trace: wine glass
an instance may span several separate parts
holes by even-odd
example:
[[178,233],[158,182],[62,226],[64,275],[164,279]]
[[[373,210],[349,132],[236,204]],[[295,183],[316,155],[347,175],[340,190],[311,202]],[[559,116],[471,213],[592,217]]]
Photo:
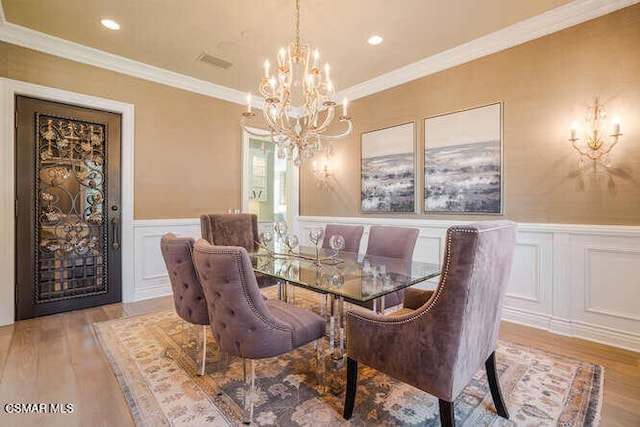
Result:
[[264,246],[268,248],[269,244],[273,239],[273,234],[269,231],[261,231],[259,235],[260,241]]
[[298,237],[294,234],[290,234],[285,237],[284,241],[284,245],[287,247],[289,252],[291,252],[298,246],[299,242]]
[[284,222],[278,222],[274,225],[274,229],[279,238],[280,241],[283,241],[286,235],[287,231],[287,224]]
[[334,234],[336,235],[332,235],[329,242],[331,249],[333,249],[335,253],[334,252],[334,257],[337,257],[340,250],[344,249],[345,245],[345,241],[343,236],[339,234]]
[[324,237],[324,229],[322,228],[315,228],[309,231],[309,240],[314,244],[316,252],[316,261],[319,261],[319,244],[322,240]]
[[313,244],[317,246],[319,243],[324,237],[324,229],[322,228],[315,228],[309,231],[309,239]]

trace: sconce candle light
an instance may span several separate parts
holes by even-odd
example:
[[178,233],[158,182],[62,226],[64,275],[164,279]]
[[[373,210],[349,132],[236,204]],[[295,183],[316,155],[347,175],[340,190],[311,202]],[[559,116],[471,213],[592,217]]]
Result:
[[334,153],[334,148],[332,143],[330,143],[326,151],[326,156],[319,162],[313,159],[312,166],[312,170],[313,174],[316,179],[318,186],[322,189],[328,189],[330,186],[330,180],[332,179],[331,168],[331,158]]
[[312,165],[312,170],[313,174],[317,181],[318,186],[323,189],[328,189],[331,176],[330,169],[330,162],[329,155],[322,160],[320,169],[318,166],[318,162],[315,160],[313,160]]
[[589,112],[585,119],[584,138],[577,138],[578,126],[576,122],[572,124],[569,140],[575,150],[595,163],[610,152],[614,146],[618,143],[619,137],[622,136],[619,118],[615,118],[611,123],[612,134],[607,135],[605,119],[606,113],[603,106],[599,102],[597,97],[593,106],[589,107]]

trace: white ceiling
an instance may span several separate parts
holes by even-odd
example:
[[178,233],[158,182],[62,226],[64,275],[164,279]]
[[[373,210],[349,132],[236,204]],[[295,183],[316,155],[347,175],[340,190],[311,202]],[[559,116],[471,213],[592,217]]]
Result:
[[[256,91],[262,72],[262,64],[267,57],[273,64],[278,48],[294,39],[294,0],[1,0],[7,23],[32,30],[204,81],[245,92]],[[576,23],[567,18],[576,10],[603,9],[595,16],[637,2],[633,0],[466,0],[301,0],[301,41],[319,49],[322,60],[331,63],[333,79],[340,89],[362,86],[383,75],[424,63],[425,58],[436,58],[465,46],[482,53],[478,41],[491,42],[493,35],[508,35],[509,28],[526,28],[529,33],[521,42]],[[233,63],[229,69],[222,69],[195,60],[202,51]],[[121,31],[111,31],[103,28],[99,21],[103,18],[112,18],[121,24]],[[365,40],[374,33],[385,38],[380,46],[369,46]],[[554,16],[567,24],[556,23],[545,29],[545,19]]]

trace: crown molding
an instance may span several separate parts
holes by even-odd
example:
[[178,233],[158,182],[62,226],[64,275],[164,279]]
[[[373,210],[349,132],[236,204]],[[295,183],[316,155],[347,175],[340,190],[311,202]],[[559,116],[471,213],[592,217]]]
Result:
[[[402,84],[538,38],[604,15],[639,2],[640,0],[575,0],[570,3],[448,50],[429,57],[343,90],[337,94],[336,99],[347,98],[355,100]],[[246,94],[240,91],[146,64],[46,34],[7,22],[4,15],[2,4],[0,0],[0,41],[6,42],[67,59],[200,94],[239,104],[246,104]],[[263,98],[254,96],[252,100],[252,107],[262,108]]]
[[338,94],[338,98],[346,97],[353,100],[367,96],[402,84],[509,48],[579,24],[629,6],[639,2],[640,0],[576,0],[572,2],[479,38],[387,73],[343,90]]
[[[246,104],[246,93],[226,87],[146,64],[56,37],[7,22],[0,22],[0,40],[9,43],[89,65],[154,82],[239,104]],[[262,107],[262,97],[253,97],[252,104],[257,108]]]

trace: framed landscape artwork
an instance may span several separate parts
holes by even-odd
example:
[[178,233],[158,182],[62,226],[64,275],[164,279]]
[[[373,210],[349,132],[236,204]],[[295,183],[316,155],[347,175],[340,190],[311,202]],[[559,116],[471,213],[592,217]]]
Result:
[[502,102],[425,119],[424,186],[424,212],[502,214]]
[[415,212],[415,157],[414,153],[415,141],[414,123],[413,122],[368,132],[361,134],[361,213],[375,213],[388,212],[392,213],[409,212]]

